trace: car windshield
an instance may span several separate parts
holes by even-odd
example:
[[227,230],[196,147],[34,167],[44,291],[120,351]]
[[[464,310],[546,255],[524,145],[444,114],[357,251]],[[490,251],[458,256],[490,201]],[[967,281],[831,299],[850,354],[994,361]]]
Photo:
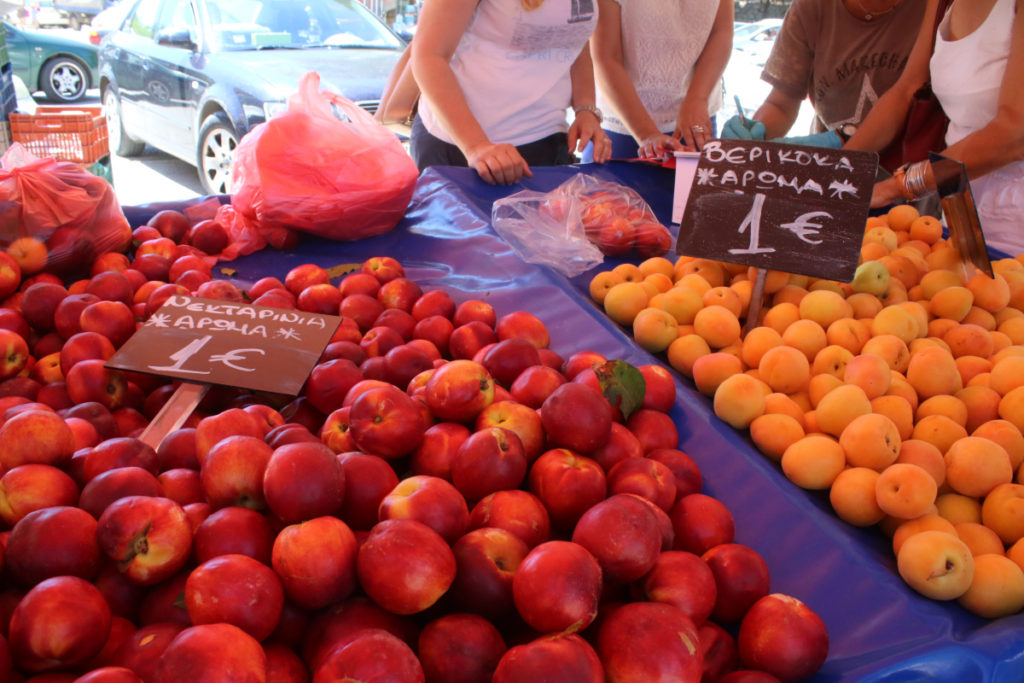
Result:
[[741,26],[734,29],[733,38],[735,42],[743,39],[749,38],[755,34],[768,28],[763,22],[753,22]]
[[211,42],[221,50],[296,49],[314,47],[373,48],[396,49],[402,47],[402,41],[356,0],[216,0],[206,3],[209,20]]

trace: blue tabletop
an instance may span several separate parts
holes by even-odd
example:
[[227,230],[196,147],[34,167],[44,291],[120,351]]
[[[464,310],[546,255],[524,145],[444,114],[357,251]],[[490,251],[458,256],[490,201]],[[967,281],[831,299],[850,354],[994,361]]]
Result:
[[[771,570],[771,591],[791,594],[809,604],[824,620],[830,633],[830,656],[813,681],[1024,681],[1024,613],[994,621],[977,618],[955,604],[931,601],[911,590],[897,574],[890,542],[878,531],[853,528],[836,518],[824,493],[802,490],[786,480],[777,464],[760,455],[745,435],[720,422],[713,414],[710,403],[687,379],[676,373],[678,397],[672,415],[680,430],[681,447],[701,466],[706,492],[724,502],[736,519],[736,540],[758,550]],[[304,235],[296,249],[284,252],[267,249],[226,264],[243,285],[270,274],[281,278],[294,266],[311,261],[326,267],[359,262],[378,254],[398,257],[409,275],[425,289],[445,288],[457,302],[474,297],[490,302],[499,314],[526,309],[544,321],[551,332],[551,347],[564,357],[585,348],[636,364],[659,362],[670,368],[665,359],[648,354],[591,302],[586,287],[593,274],[614,264],[610,261],[571,280],[543,266],[526,263],[490,228],[492,201],[523,189],[550,190],[580,170],[633,187],[643,195],[662,222],[670,225],[673,172],[649,165],[613,162],[602,166],[533,168],[534,177],[511,187],[489,186],[468,169],[436,168],[423,172],[405,218],[390,233],[355,242],[333,242]],[[132,225],[139,225],[161,208],[184,208],[195,202],[176,202],[124,208]]]

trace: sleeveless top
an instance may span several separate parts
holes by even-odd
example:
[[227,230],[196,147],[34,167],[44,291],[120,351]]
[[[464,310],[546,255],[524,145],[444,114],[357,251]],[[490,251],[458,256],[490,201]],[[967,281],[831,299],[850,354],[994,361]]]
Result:
[[[679,111],[692,79],[695,65],[708,39],[718,8],[718,0],[616,0],[621,7],[621,38],[624,67],[631,79],[642,103],[661,132],[672,134]],[[629,131],[599,90],[596,102],[605,115],[603,126],[606,130],[628,135]],[[722,86],[719,80],[709,99],[709,114],[714,115],[722,106]]]
[[[1015,9],[1015,0],[997,0],[983,24],[970,34],[957,40],[949,40],[949,12],[940,23],[930,64],[932,89],[950,120],[946,136],[946,145],[952,145],[971,133],[984,127],[996,114],[999,94],[1008,59]],[[1014,255],[1024,251],[1024,222],[1021,217],[1024,207],[1024,161],[1017,161],[970,181],[971,187],[987,245]]]
[[[595,27],[598,13],[596,0],[546,0],[533,11],[526,11],[519,0],[481,0],[451,60],[451,66],[469,107],[491,141],[495,143],[526,144],[568,129],[566,109],[571,105],[570,68],[588,42]],[[450,144],[454,140],[441,125],[425,97],[420,102],[419,113],[425,127],[433,135]]]

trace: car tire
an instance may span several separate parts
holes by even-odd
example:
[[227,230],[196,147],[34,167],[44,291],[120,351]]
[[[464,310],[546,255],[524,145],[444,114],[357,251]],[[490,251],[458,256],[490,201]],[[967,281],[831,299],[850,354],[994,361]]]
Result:
[[69,28],[77,32],[81,27],[81,22],[77,15],[72,14],[69,18]]
[[87,69],[81,62],[69,57],[57,57],[47,62],[40,71],[40,87],[51,101],[67,103],[76,101],[84,97],[89,86],[89,74]]
[[103,94],[103,108],[107,125],[109,147],[111,151],[119,156],[128,157],[140,155],[146,145],[142,142],[131,138],[124,130],[120,116],[120,106],[116,88],[108,87]]
[[239,138],[224,112],[217,112],[207,118],[201,126],[198,142],[197,165],[201,185],[206,194],[229,194],[231,190],[231,160]]

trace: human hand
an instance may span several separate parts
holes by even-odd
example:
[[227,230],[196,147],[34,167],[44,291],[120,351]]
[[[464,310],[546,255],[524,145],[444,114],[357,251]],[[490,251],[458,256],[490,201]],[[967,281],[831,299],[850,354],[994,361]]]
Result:
[[821,133],[799,136],[782,137],[773,139],[772,142],[811,146],[836,149],[842,148],[843,142],[839,135],[834,131],[828,131]]
[[611,140],[606,133],[600,126],[600,122],[594,114],[588,110],[581,110],[575,118],[568,132],[568,142],[570,154],[579,154],[585,149],[588,143],[593,143],[593,160],[598,163],[604,163],[610,159],[612,150]]
[[883,207],[902,202],[905,199],[900,189],[897,179],[893,178],[887,178],[874,184],[871,197],[870,208],[876,208]]
[[677,116],[673,136],[689,147],[698,150],[708,141],[713,138],[713,127],[707,111],[707,101],[685,99]]
[[762,122],[751,119],[745,119],[737,115],[725,121],[719,138],[726,139],[755,140],[765,140],[765,127]]
[[681,150],[685,149],[684,145],[675,137],[662,133],[649,136],[640,141],[638,145],[638,157],[648,159],[661,159],[667,155],[671,155],[674,150]]
[[532,177],[532,172],[526,162],[513,145],[506,143],[496,144],[488,142],[467,151],[465,155],[469,166],[475,169],[482,179],[490,184],[507,185],[519,182],[523,176]]

